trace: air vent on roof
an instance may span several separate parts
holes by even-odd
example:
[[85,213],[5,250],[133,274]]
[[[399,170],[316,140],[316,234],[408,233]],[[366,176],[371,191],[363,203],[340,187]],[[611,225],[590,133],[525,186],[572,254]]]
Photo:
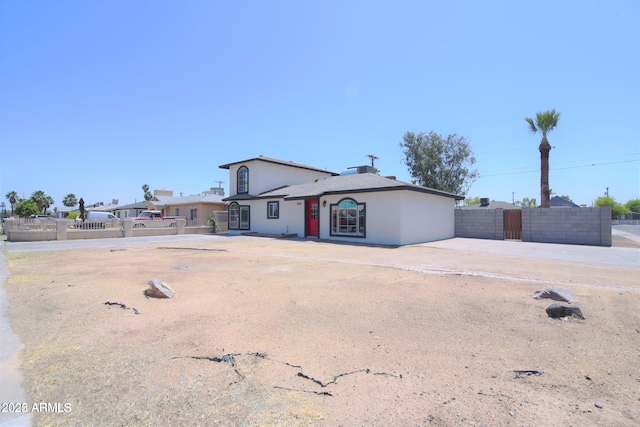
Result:
[[488,198],[481,198],[480,201],[480,206],[484,207],[489,206],[490,202],[490,199]]
[[373,167],[366,165],[362,166],[352,167],[350,167],[340,173],[343,175],[361,174],[368,173],[375,173],[375,169]]

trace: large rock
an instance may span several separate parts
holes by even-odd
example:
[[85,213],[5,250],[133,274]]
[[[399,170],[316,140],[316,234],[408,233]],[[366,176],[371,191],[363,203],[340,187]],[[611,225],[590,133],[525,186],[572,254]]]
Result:
[[572,292],[568,290],[558,287],[548,286],[544,288],[539,290],[532,295],[533,298],[538,299],[546,298],[551,299],[556,301],[560,301],[570,303],[576,303],[576,298]]
[[162,298],[172,298],[175,293],[167,284],[161,281],[156,279],[152,279],[147,283],[151,286],[145,291],[145,295],[149,297]]
[[579,307],[569,307],[561,304],[555,303],[546,308],[546,312],[548,316],[553,318],[574,317],[584,320],[586,320],[582,313]]

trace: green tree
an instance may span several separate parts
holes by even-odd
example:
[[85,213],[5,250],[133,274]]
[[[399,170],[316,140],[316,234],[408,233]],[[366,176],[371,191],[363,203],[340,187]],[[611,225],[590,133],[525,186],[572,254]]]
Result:
[[626,208],[631,212],[640,213],[640,199],[630,199],[625,205]]
[[49,196],[46,195],[43,191],[39,190],[34,192],[33,192],[31,196],[31,200],[36,204],[39,209],[39,213],[45,214]]
[[612,210],[612,219],[616,219],[627,213],[628,209],[623,205],[617,202],[614,197],[610,196],[603,196],[597,198],[594,204],[597,207],[610,206]]
[[14,214],[14,206],[18,201],[19,203],[20,199],[16,191],[9,191],[5,196],[5,197],[9,202],[11,206],[12,210],[12,217]]
[[537,112],[535,121],[529,117],[525,118],[530,127],[530,131],[535,134],[539,132],[543,136],[539,148],[541,159],[541,177],[540,181],[541,203],[542,208],[550,208],[549,169],[549,154],[552,148],[547,139],[547,135],[556,127],[561,114],[553,109],[551,111]]
[[23,218],[27,218],[32,215],[36,215],[40,213],[40,209],[34,201],[30,199],[24,199],[16,203],[15,208],[15,214]]
[[481,197],[466,197],[464,201],[466,206],[479,205],[481,201],[480,198]]
[[449,135],[445,138],[432,131],[427,134],[423,132],[417,134],[406,132],[400,145],[404,149],[405,161],[414,184],[418,184],[423,186],[456,194],[464,195],[470,186],[479,176],[477,170],[470,169],[476,162],[471,148],[466,138],[455,134]]
[[64,206],[68,207],[72,207],[78,204],[78,200],[74,193],[69,193],[64,197],[62,202]]
[[567,195],[564,195],[560,196],[560,197],[565,200],[573,203],[573,200]]
[[143,184],[142,187],[141,187],[144,193],[144,199],[147,201],[151,200],[153,197],[149,189],[149,187],[147,184]]
[[525,208],[529,208],[534,209],[532,208],[537,208],[537,202],[536,198],[532,198],[524,197],[520,203],[519,201],[520,206]]

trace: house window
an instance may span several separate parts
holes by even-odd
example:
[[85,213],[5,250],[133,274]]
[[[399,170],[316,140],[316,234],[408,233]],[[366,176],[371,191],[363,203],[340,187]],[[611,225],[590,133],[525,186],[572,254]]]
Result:
[[366,237],[366,203],[357,203],[354,199],[346,198],[341,200],[336,204],[331,204],[331,235],[337,236]]
[[228,222],[229,220],[229,229],[235,229],[246,230],[250,228],[250,206],[242,206],[234,202],[229,207]]
[[277,201],[273,201],[271,202],[267,202],[267,218],[270,219],[278,219],[279,217],[279,202]]
[[192,221],[196,221],[197,219],[197,208],[189,208],[189,220]]
[[250,207],[248,206],[240,206],[240,229],[247,230],[250,228]]
[[178,207],[175,208],[175,212],[174,216],[180,216],[180,208]]
[[239,206],[237,203],[233,203],[229,205],[228,222],[228,228],[231,229],[239,229]]
[[247,166],[243,166],[238,169],[237,176],[237,193],[240,194],[244,193],[248,193],[248,188],[249,172]]

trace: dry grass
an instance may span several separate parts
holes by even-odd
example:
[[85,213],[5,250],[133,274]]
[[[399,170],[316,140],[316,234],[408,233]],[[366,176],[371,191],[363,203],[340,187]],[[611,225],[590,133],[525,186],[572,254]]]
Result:
[[[92,426],[112,425],[129,426],[170,426],[187,425],[218,426],[311,425],[323,418],[322,412],[308,408],[308,403],[298,393],[276,390],[249,378],[241,378],[228,366],[187,359],[168,361],[154,361],[145,356],[143,351],[115,351],[97,347],[61,347],[57,344],[38,347],[26,352],[24,367],[29,394],[35,402],[52,402],[53,396],[65,396],[60,403],[70,403],[72,410],[68,413],[40,413],[36,419],[36,424],[46,426],[67,426],[71,425]],[[195,376],[186,372],[195,370],[193,365],[199,365]]]
[[[39,413],[34,418],[37,426],[160,426],[455,425],[556,425],[556,420],[574,425],[638,425],[637,366],[631,363],[640,347],[639,279],[637,269],[459,253],[416,247],[392,249],[284,241],[230,239],[213,243],[229,252],[199,250],[208,243],[189,251],[142,246],[114,252],[102,249],[48,253],[7,253],[11,275],[7,283],[11,323],[25,345],[23,360],[26,392],[31,402],[58,402],[71,404],[70,413]],[[548,302],[529,298],[540,285],[527,277],[571,283],[588,321],[562,321],[549,320],[543,312]],[[165,281],[177,292],[173,300],[145,299],[143,292],[152,277]],[[344,376],[326,388],[297,375],[299,371],[326,383],[339,374],[366,369],[391,375],[356,374]],[[540,369],[544,377],[514,379],[513,369]],[[235,352],[237,366],[192,357],[220,357]],[[481,272],[488,275],[444,274],[438,268]],[[103,304],[113,300],[138,309],[142,314]],[[594,412],[593,402],[603,401],[607,410]],[[268,353],[268,357],[251,356],[253,352]]]

